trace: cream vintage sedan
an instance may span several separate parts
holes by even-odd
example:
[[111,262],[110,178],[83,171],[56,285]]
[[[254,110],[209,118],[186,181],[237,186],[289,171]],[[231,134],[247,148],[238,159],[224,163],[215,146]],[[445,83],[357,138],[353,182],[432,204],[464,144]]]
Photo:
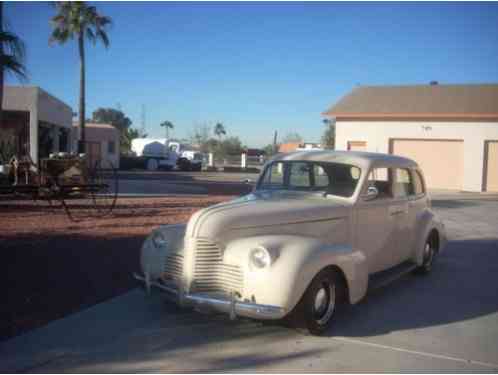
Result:
[[302,151],[277,156],[267,163],[252,193],[229,202],[218,204],[195,213],[186,225],[171,225],[158,227],[144,242],[141,252],[141,272],[134,275],[149,291],[153,288],[163,291],[181,305],[227,313],[232,318],[239,316],[260,319],[285,319],[316,334],[322,334],[329,326],[340,303],[358,303],[370,289],[382,285],[409,271],[422,274],[430,272],[435,257],[447,243],[444,225],[432,210],[422,172],[413,160],[397,156],[366,152]]

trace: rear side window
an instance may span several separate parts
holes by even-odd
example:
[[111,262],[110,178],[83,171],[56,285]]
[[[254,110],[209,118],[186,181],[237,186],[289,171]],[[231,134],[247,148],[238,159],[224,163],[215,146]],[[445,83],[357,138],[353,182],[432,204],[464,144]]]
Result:
[[394,189],[394,197],[401,198],[406,197],[414,194],[414,188],[410,172],[408,169],[404,169],[396,168],[395,172]]
[[425,193],[422,177],[421,178],[420,172],[415,170],[412,175],[413,175],[414,194],[416,195],[420,195]]

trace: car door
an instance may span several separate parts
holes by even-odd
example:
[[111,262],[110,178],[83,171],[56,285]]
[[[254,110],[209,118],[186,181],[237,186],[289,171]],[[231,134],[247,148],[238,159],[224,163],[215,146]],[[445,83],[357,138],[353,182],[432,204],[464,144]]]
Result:
[[392,253],[391,266],[396,265],[410,258],[413,244],[414,236],[413,228],[415,219],[413,215],[414,211],[410,209],[410,198],[413,196],[414,188],[412,176],[410,170],[405,168],[395,168],[393,171],[393,202],[389,214],[395,218],[396,246]]
[[417,232],[420,215],[429,204],[429,200],[425,190],[424,181],[422,175],[418,169],[411,169],[411,176],[413,187],[408,197],[408,215],[407,224],[409,228],[407,232],[408,243],[406,245],[407,256],[410,257],[413,255],[413,251],[417,241]]
[[[390,267],[393,263],[393,252],[396,248],[398,239],[397,230],[397,215],[392,214],[397,210],[398,206],[393,198],[392,189],[392,172],[387,168],[375,168],[370,173],[362,188],[362,193],[357,202],[354,209],[355,224],[355,234],[353,243],[355,247],[366,254],[369,273],[374,273]],[[369,186],[375,186],[379,192],[376,198],[368,200],[364,198]]]

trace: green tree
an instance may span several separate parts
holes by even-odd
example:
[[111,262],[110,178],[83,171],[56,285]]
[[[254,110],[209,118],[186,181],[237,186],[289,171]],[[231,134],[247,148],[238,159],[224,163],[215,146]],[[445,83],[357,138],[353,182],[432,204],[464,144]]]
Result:
[[296,132],[289,132],[291,133],[287,133],[285,137],[283,138],[282,143],[301,142],[303,141],[303,139],[301,135],[300,135]]
[[220,142],[219,143],[217,148],[216,157],[223,158],[230,155],[235,156],[240,156],[244,150],[242,143],[238,137],[229,137]]
[[[104,123],[109,124],[113,126],[119,130],[120,134],[120,150],[123,154],[131,150],[131,141],[136,138],[140,137],[138,130],[131,128],[132,122],[122,111],[112,108],[99,108],[93,112],[91,121],[98,123]],[[143,137],[147,137],[146,133]]]
[[174,127],[173,123],[169,121],[165,121],[161,123],[160,126],[165,128],[166,134],[166,139],[170,138],[169,137],[169,129],[173,129]]
[[272,156],[277,152],[278,148],[279,145],[277,144],[275,148],[273,144],[269,144],[265,146],[264,145],[263,150],[268,157]]
[[3,24],[3,2],[0,2],[0,120],[1,122],[4,84],[4,73],[11,73],[22,80],[28,77],[24,63],[25,59],[25,46],[22,40],[14,34],[4,29]]
[[112,23],[111,19],[98,13],[96,7],[87,5],[83,2],[79,1],[72,2],[66,1],[55,3],[57,14],[51,20],[53,30],[49,40],[50,44],[56,42],[60,44],[64,44],[70,39],[77,39],[80,64],[80,82],[79,105],[79,119],[78,123],[81,130],[81,142],[79,148],[79,152],[84,152],[85,132],[85,38],[94,44],[100,40],[106,48],[109,46],[109,40],[105,29]]
[[335,149],[335,121],[328,119],[324,119],[323,122],[325,126],[325,129],[321,139],[322,147],[328,149]]
[[214,129],[214,133],[218,138],[219,141],[221,141],[221,136],[226,135],[226,131],[223,124],[219,122],[215,125]]

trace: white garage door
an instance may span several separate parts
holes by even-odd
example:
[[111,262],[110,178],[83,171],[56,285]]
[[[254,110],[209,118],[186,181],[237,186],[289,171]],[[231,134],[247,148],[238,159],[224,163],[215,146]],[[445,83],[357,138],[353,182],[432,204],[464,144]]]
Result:
[[487,148],[486,153],[486,186],[485,191],[498,191],[498,141],[489,141],[485,143]]
[[451,189],[462,189],[463,179],[463,141],[455,140],[436,140],[430,139],[424,140],[416,139],[392,139],[390,147],[391,153],[407,157],[414,160],[418,163],[425,175],[426,183],[428,188]]

